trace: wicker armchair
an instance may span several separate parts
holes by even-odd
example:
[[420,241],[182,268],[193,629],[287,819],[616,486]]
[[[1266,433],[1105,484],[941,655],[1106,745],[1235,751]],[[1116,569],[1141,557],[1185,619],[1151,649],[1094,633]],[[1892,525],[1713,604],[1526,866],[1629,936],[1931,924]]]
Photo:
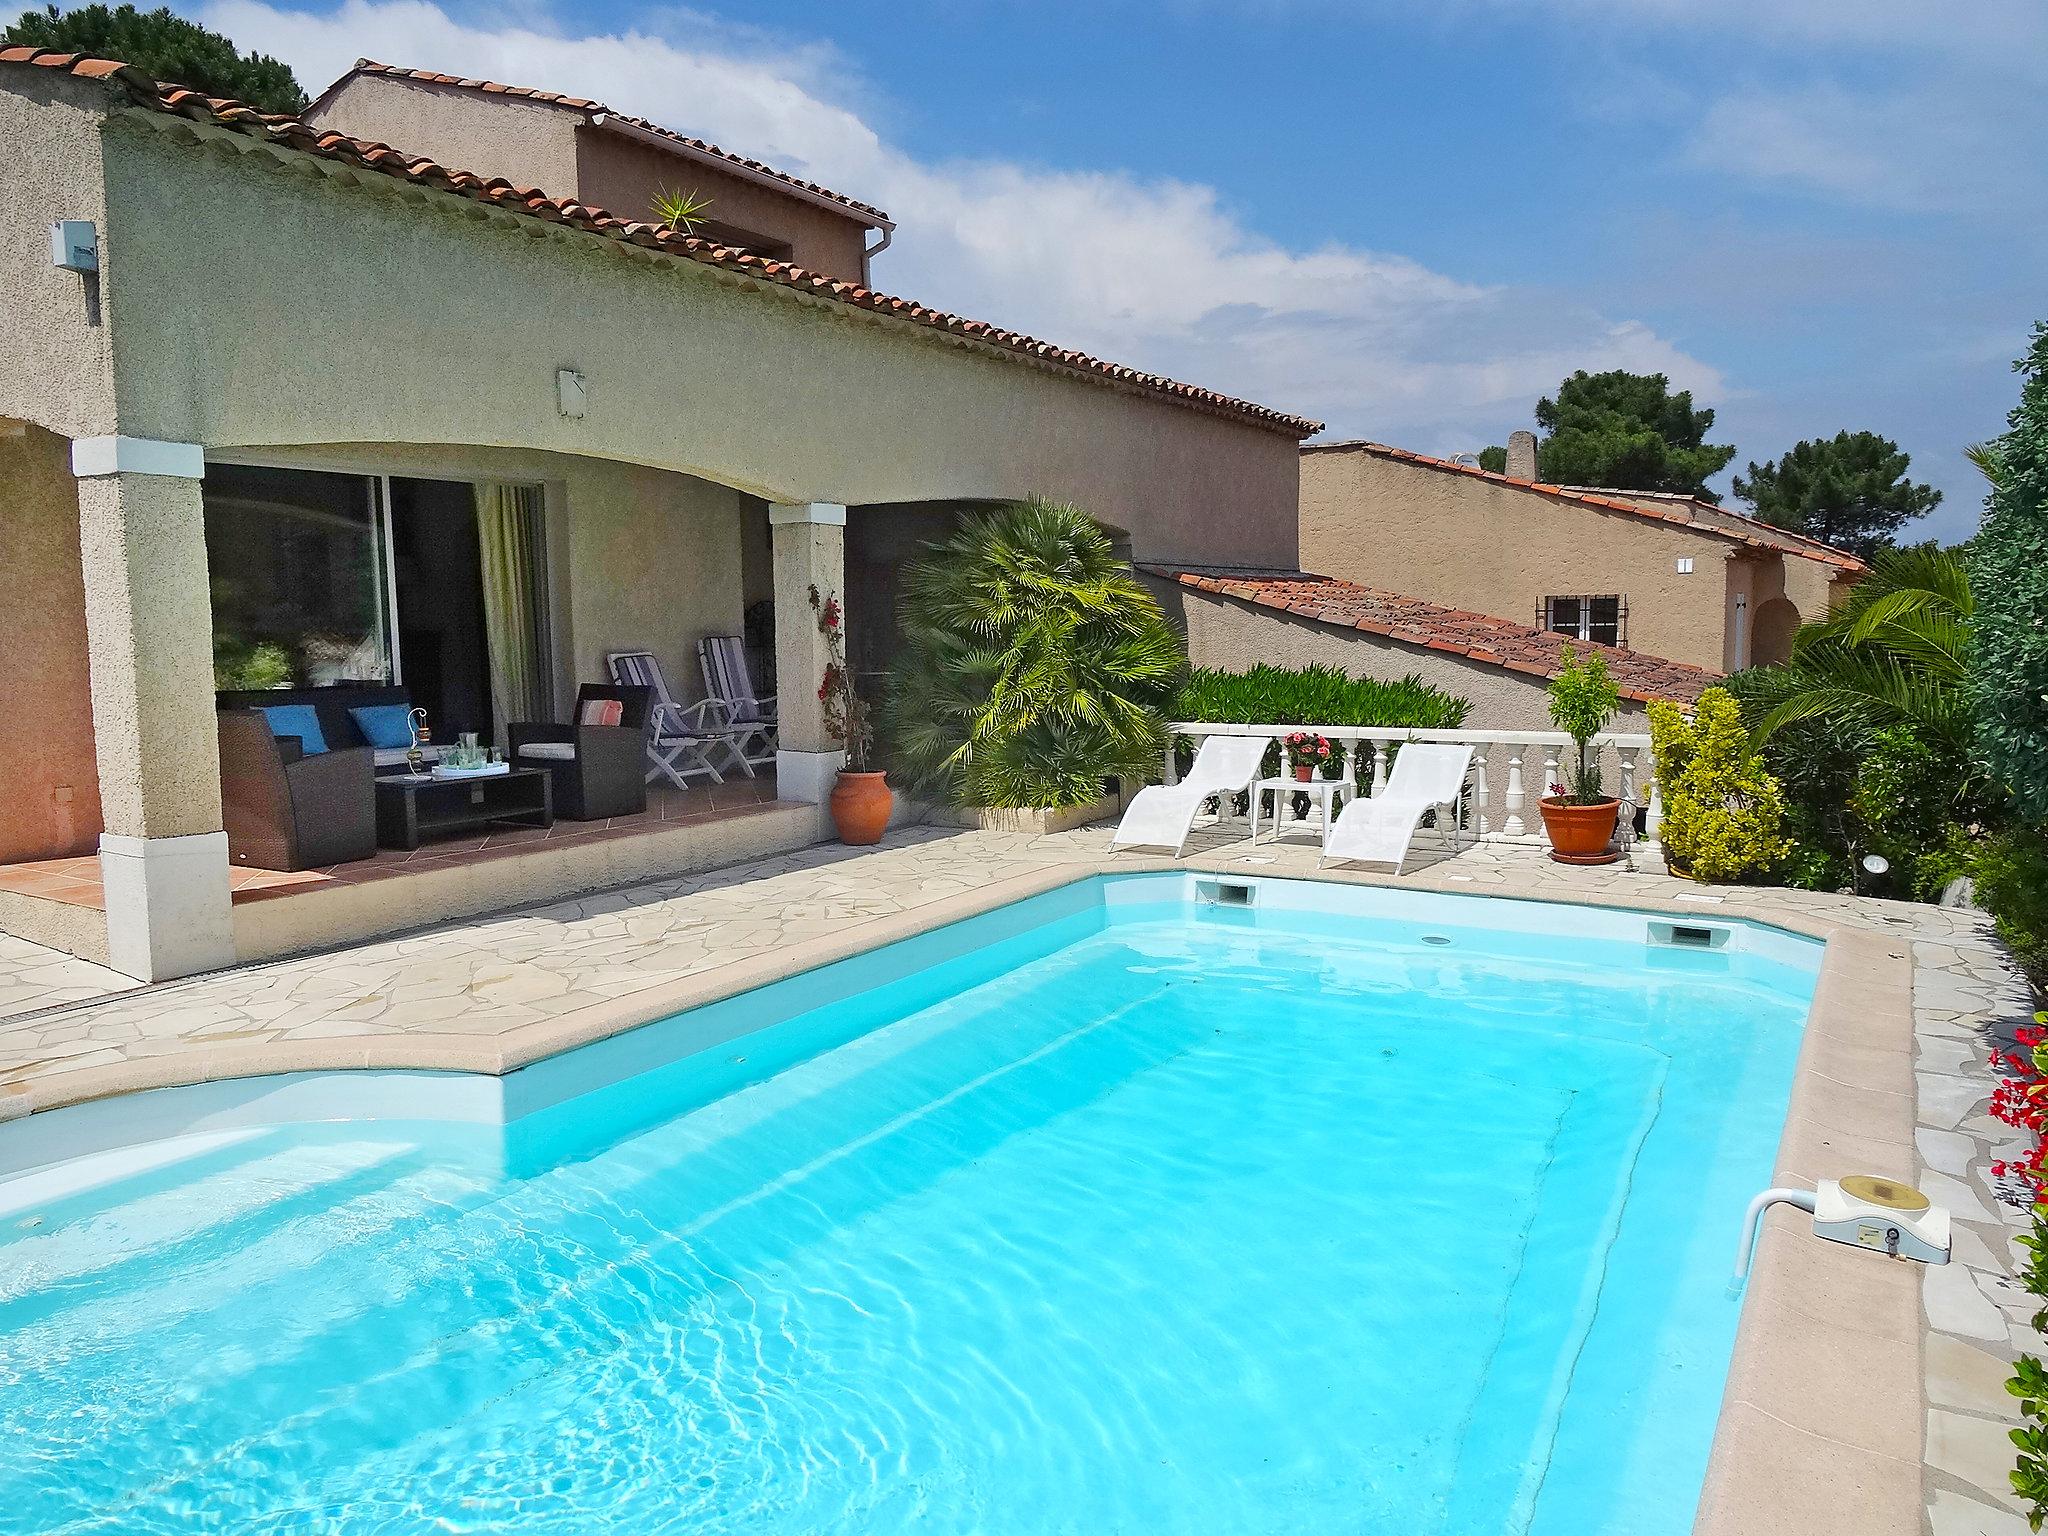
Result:
[[[580,688],[571,724],[516,722],[508,726],[509,758],[516,765],[550,772],[555,815],[570,820],[596,820],[641,813],[646,809],[646,778],[644,771],[647,729],[652,710],[652,690],[642,687],[585,684]],[[595,711],[590,707],[612,701],[620,705],[617,725],[583,724]]]

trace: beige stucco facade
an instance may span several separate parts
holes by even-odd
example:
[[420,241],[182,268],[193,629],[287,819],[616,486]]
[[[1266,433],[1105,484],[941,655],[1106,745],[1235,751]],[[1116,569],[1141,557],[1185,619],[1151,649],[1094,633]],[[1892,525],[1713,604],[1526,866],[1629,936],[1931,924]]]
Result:
[[1764,549],[1701,527],[1549,495],[1494,477],[1392,458],[1349,444],[1303,450],[1300,533],[1302,568],[1464,609],[1541,626],[1542,601],[1550,596],[1617,595],[1627,603],[1626,643],[1632,649],[1722,672],[1781,657],[1797,624],[1824,615],[1843,568],[1803,556]]
[[10,788],[0,799],[0,863],[90,852],[96,847],[102,824],[94,746],[84,591],[80,559],[78,492],[70,470],[68,441],[37,429],[0,425],[0,615],[5,615],[8,660],[0,675],[0,767],[0,781]]

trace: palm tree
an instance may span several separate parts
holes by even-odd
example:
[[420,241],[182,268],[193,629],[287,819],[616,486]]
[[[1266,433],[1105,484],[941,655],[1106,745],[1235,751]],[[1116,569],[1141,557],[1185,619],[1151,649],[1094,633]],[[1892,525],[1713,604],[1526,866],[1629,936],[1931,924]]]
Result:
[[1810,721],[1856,738],[1890,726],[1910,726],[1929,742],[1953,750],[1958,761],[1967,761],[1972,729],[1967,694],[1969,625],[1974,606],[1965,564],[1954,552],[1922,546],[1883,552],[1874,557],[1870,573],[1843,605],[1820,621],[1800,628],[1787,662],[1742,674],[1738,690],[1762,740],[1790,725]]
[[966,806],[1055,807],[1085,804],[1100,797],[1105,777],[1146,775],[1164,752],[1165,710],[1186,671],[1180,638],[1098,523],[1071,505],[1035,498],[968,517],[954,534],[905,570],[899,611],[906,647],[884,709],[889,740],[916,783]]

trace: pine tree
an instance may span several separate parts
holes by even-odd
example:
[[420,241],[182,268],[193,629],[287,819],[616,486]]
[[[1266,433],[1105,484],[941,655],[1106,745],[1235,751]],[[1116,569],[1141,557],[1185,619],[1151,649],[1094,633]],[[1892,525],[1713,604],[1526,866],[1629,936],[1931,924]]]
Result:
[[1891,537],[1906,522],[1932,509],[1941,499],[1940,491],[1904,478],[1911,459],[1895,442],[1871,432],[1841,432],[1831,439],[1801,440],[1779,460],[1749,464],[1747,475],[1734,478],[1734,495],[1751,505],[1756,516],[1777,527],[1809,536],[1866,557],[1893,542]]
[[[1735,447],[1705,442],[1716,416],[1712,408],[1694,408],[1690,391],[1671,392],[1668,376],[1615,370],[1592,375],[1581,369],[1562,382],[1555,397],[1539,400],[1534,416],[1544,435],[1538,446],[1538,477],[1552,484],[1679,493],[1717,504],[1720,498],[1705,483],[1735,458]],[[1505,468],[1505,448],[1494,446],[1479,454],[1481,467],[1500,472]]]
[[93,4],[62,11],[53,3],[40,12],[26,12],[0,35],[0,46],[25,46],[124,61],[159,81],[184,85],[211,96],[234,98],[264,111],[294,115],[305,110],[309,99],[287,64],[266,55],[243,53],[226,37],[179,16],[166,7],[143,13],[131,4]]

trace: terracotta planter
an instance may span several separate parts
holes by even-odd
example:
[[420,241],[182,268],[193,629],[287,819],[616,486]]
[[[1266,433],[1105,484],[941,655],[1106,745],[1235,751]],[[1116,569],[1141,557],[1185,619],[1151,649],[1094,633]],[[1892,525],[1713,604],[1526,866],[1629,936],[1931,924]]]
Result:
[[1301,764],[1294,767],[1294,775],[1297,780],[1303,782],[1308,782],[1312,780],[1314,775],[1314,767],[1310,764]]
[[1553,849],[1553,858],[1562,863],[1609,863],[1620,856],[1606,851],[1616,829],[1620,801],[1610,800],[1590,805],[1570,805],[1560,797],[1545,797],[1540,802],[1541,815]]
[[829,808],[841,841],[848,845],[863,846],[877,844],[886,829],[893,806],[893,791],[887,786],[885,772],[856,772],[840,771],[829,799]]

